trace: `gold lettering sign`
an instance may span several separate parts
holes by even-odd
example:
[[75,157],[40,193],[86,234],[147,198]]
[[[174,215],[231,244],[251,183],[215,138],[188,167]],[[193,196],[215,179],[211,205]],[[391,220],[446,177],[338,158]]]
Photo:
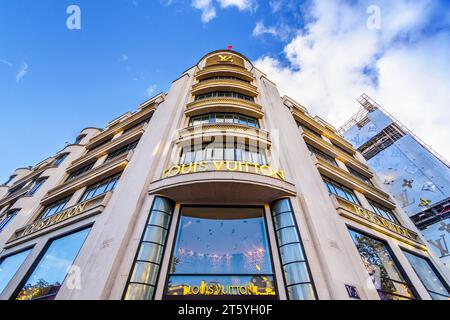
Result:
[[85,211],[86,203],[84,203],[65,210],[59,213],[44,219],[35,222],[29,225],[24,229],[15,235],[15,239],[23,237],[41,230],[45,228],[63,221],[80,214]]
[[188,164],[183,164],[175,165],[163,171],[163,178],[170,177],[192,173],[211,171],[219,171],[240,172],[253,173],[271,177],[279,179],[285,182],[285,175],[283,170],[278,170],[267,165],[260,165],[255,163],[236,161],[213,161],[211,162],[203,161],[201,162],[196,162]]
[[177,287],[169,289],[169,295],[174,295],[195,296],[199,295],[212,296],[239,295],[248,295],[271,296],[275,296],[276,294],[272,286],[264,287],[259,287],[251,283],[244,285],[223,285],[215,283],[216,284],[208,284],[204,281],[201,281],[201,284],[196,286],[182,285],[178,288]]
[[363,218],[383,227],[389,230],[408,238],[412,240],[417,241],[418,239],[418,235],[412,231],[396,224],[388,220],[369,211],[355,205],[354,208],[354,213]]
[[234,61],[233,56],[229,55],[219,55],[219,60],[217,61],[222,62],[228,62],[233,63]]

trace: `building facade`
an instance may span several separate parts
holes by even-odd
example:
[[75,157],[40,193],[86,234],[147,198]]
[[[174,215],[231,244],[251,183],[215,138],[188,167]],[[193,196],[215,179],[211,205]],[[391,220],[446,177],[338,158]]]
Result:
[[434,252],[450,270],[450,165],[444,158],[434,151],[367,95],[362,95],[358,100],[362,107],[359,113],[355,116],[340,129],[343,134],[363,155],[398,203],[419,229]]
[[[407,216],[396,204],[360,154],[324,120],[310,116],[305,108],[288,97],[281,97],[275,85],[244,56],[234,51],[224,50],[210,53],[176,79],[167,94],[161,94],[147,101],[134,112],[125,114],[109,123],[103,130],[87,129],[82,132],[77,142],[35,168],[21,169],[3,187],[0,245],[0,299],[109,299],[113,300],[218,299],[344,300],[349,299],[448,299],[450,295],[446,271]],[[31,197],[29,191],[40,185],[37,191]],[[68,154],[61,162],[61,154]]]

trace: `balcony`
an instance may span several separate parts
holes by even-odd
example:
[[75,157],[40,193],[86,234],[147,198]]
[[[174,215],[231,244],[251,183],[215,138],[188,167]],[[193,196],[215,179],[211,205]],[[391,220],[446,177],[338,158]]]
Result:
[[390,195],[375,187],[370,185],[355,177],[344,169],[332,165],[326,161],[319,157],[314,157],[316,166],[320,173],[350,188],[362,193],[370,198],[376,199],[376,201],[390,209],[394,209],[396,206],[392,199],[391,199]]
[[243,81],[228,79],[221,79],[219,80],[209,80],[197,83],[193,85],[192,90],[192,95],[198,95],[206,93],[210,91],[232,91],[247,95],[255,98],[258,94],[257,87],[249,83]]
[[252,73],[246,69],[241,67],[230,65],[212,65],[214,66],[209,66],[197,72],[196,76],[198,80],[200,80],[211,77],[216,76],[235,76],[243,79],[249,81],[253,81],[254,77]]
[[82,174],[74,179],[67,181],[48,191],[45,197],[42,199],[41,204],[48,204],[71,194],[81,188],[93,184],[107,177],[123,171],[129,162],[133,154],[133,150],[121,155],[108,162],[106,162]]
[[192,141],[201,143],[204,142],[212,141],[214,137],[231,137],[241,139],[242,143],[248,140],[254,141],[258,146],[269,149],[271,145],[270,136],[268,131],[261,129],[255,128],[233,123],[212,123],[210,124],[206,124],[189,127],[179,130],[176,143],[182,146],[191,145]]
[[15,193],[8,194],[3,198],[0,201],[0,207],[10,202],[14,201],[18,198],[23,196],[27,196],[30,190],[31,190],[32,184],[30,183],[27,184],[29,185],[26,185],[22,188],[21,189],[14,192]]
[[39,236],[45,233],[48,233],[68,225],[73,224],[79,221],[101,213],[108,203],[112,193],[108,192],[86,201],[79,203],[52,216],[42,219],[37,220],[15,231],[11,238],[7,242],[7,246],[17,245],[19,240],[26,241]]
[[426,246],[421,241],[419,235],[415,232],[409,229],[388,220],[378,215],[371,211],[349,202],[334,195],[330,195],[337,211],[340,215],[367,227],[378,231],[391,237],[411,245],[422,250],[426,250]]
[[187,105],[185,112],[186,116],[194,116],[206,113],[213,112],[234,112],[253,117],[258,118],[262,118],[264,114],[260,105],[254,102],[241,99],[234,98],[228,97],[220,97],[216,98],[212,98],[204,99],[192,102]]
[[335,147],[329,143],[306,130],[303,130],[302,136],[304,137],[305,142],[309,143],[313,145],[317,145],[327,150],[330,154],[334,155],[337,159],[345,163],[350,163],[354,167],[356,167],[360,171],[369,178],[373,178],[373,174],[370,169],[367,165],[359,161],[348,154]]
[[145,131],[146,125],[145,123],[140,126],[125,134],[124,134],[113,140],[112,140],[101,147],[91,151],[82,156],[76,160],[67,168],[67,172],[72,172],[77,170],[89,163],[95,161],[99,158],[103,156],[108,154],[112,150],[117,150],[126,145],[136,140],[139,140]]

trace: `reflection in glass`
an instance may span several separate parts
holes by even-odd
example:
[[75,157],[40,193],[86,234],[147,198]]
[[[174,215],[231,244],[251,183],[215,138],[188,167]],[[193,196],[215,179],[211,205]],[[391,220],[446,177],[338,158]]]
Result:
[[82,246],[91,228],[88,228],[52,241],[31,275],[27,280],[17,296],[16,300],[54,300],[68,272],[68,268],[72,265]]
[[[254,295],[276,295],[273,286],[271,258],[267,236],[263,210],[259,208],[199,208],[185,207],[182,212],[180,220],[178,234],[170,268],[169,289],[166,295],[177,295],[173,292],[182,292],[186,295]],[[238,293],[226,288],[237,283],[246,294]],[[191,291],[192,287],[199,286],[206,289],[199,294]],[[208,290],[212,290],[210,294]]]
[[289,199],[281,199],[271,204],[271,209],[278,242],[279,250],[287,288],[288,296],[290,300],[312,300],[316,299],[308,266],[297,227],[295,221],[294,213]]
[[129,285],[124,296],[124,300],[152,300],[162,260],[164,249],[167,239],[167,233],[170,226],[174,205],[172,201],[168,199],[160,197],[155,197],[153,203],[148,220],[135,262],[133,267]]
[[6,287],[10,281],[14,276],[28,255],[31,251],[31,249],[26,250],[7,257],[0,259],[0,295]]
[[450,300],[450,294],[446,286],[443,282],[440,277],[432,266],[430,261],[427,259],[414,254],[407,251],[403,251],[415,271],[427,290],[430,294],[434,300]]
[[366,268],[382,300],[392,300],[415,299],[412,286],[408,283],[401,273],[399,268],[393,259],[389,250],[386,245],[382,242],[365,235],[352,230],[349,230],[355,244]]

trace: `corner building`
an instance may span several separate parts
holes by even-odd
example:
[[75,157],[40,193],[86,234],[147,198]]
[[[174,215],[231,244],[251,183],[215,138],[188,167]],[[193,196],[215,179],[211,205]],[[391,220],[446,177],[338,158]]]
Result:
[[[364,158],[325,121],[309,115],[305,108],[288,97],[280,97],[276,85],[239,53],[225,50],[210,53],[175,80],[169,92],[150,99],[132,113],[127,113],[109,123],[105,129],[86,129],[79,136],[73,150],[59,153],[40,166],[17,172],[0,190],[0,223],[0,299],[124,299],[128,300],[175,299],[290,299],[294,300],[333,299],[449,299],[448,275],[405,214],[401,211],[365,162]],[[29,191],[45,178],[39,191],[31,197]],[[69,154],[61,162],[60,154]]]

